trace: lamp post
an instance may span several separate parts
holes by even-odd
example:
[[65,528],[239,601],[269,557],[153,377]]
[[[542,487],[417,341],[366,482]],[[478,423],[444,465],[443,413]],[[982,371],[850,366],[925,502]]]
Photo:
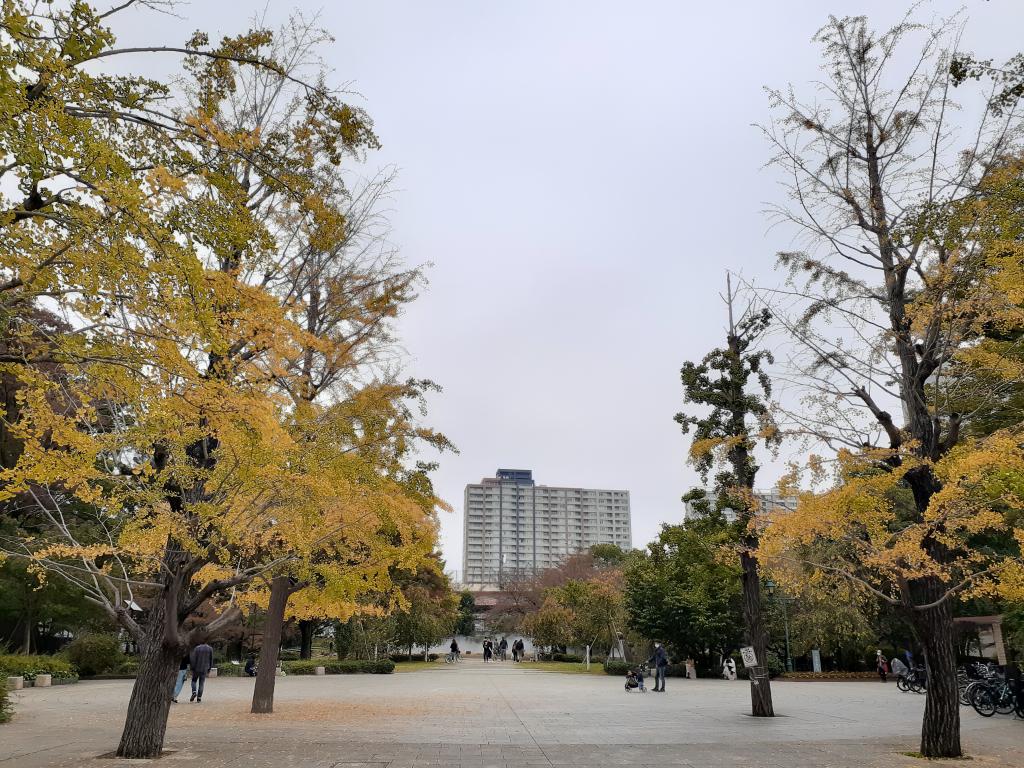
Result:
[[790,637],[788,621],[788,603],[794,601],[795,598],[784,596],[781,593],[776,595],[777,586],[775,582],[769,579],[764,583],[769,596],[781,603],[783,609],[785,632],[786,666],[786,671],[793,672],[793,664],[790,649]]

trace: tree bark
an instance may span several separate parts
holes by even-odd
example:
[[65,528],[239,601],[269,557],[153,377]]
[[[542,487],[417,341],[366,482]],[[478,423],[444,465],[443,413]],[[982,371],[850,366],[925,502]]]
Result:
[[760,679],[750,678],[752,715],[756,717],[774,717],[770,682],[767,672],[767,637],[763,623],[760,598],[760,583],[757,558],[748,552],[742,552],[741,556],[742,576],[743,608],[746,641],[748,645],[754,648],[758,663],[765,671],[765,676]]
[[166,621],[176,621],[176,617],[167,617],[164,599],[155,599],[152,605],[144,639],[140,646],[140,665],[129,702],[123,733],[116,753],[119,758],[148,759],[159,757],[162,752],[174,683],[179,666],[182,651],[180,647],[167,642]]
[[[938,607],[914,612],[912,619],[917,638],[923,647],[927,674],[926,700],[922,728],[920,753],[927,758],[952,758],[962,756],[955,647],[951,606],[948,601]],[[943,590],[943,585],[939,582],[926,591],[933,593]]]
[[299,626],[301,638],[300,653],[300,658],[306,660],[311,659],[312,655],[312,646],[314,634],[319,623],[313,620],[299,620]]
[[272,581],[269,605],[264,623],[263,640],[260,654],[251,710],[252,713],[272,713],[277,668],[287,600],[291,593],[290,579],[286,576],[277,576]]

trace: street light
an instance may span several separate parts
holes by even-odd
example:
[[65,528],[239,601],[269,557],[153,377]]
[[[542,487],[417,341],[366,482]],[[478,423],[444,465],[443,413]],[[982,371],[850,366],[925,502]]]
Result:
[[777,586],[775,582],[769,579],[765,583],[765,587],[770,597],[781,603],[783,608],[785,632],[786,664],[786,671],[793,672],[793,664],[790,649],[790,637],[788,621],[788,613],[787,604],[796,598],[784,596],[781,593],[776,595]]

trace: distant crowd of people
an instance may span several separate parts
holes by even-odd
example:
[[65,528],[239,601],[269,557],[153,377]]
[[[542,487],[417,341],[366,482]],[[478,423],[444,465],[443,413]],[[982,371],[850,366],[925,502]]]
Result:
[[[525,657],[525,642],[521,639],[515,639],[510,647],[507,638],[503,638],[496,643],[490,639],[484,639],[482,646],[484,663],[498,660],[505,661],[511,648],[513,662],[522,662]],[[453,637],[450,645],[451,659],[457,662],[461,657],[461,651],[456,638]]]

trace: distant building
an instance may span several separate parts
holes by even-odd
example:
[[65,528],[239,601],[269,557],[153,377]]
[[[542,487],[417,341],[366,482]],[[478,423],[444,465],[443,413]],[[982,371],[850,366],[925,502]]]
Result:
[[498,469],[494,478],[485,478],[479,483],[466,485],[464,504],[464,544],[462,581],[467,586],[501,588],[511,579],[558,565],[566,556],[583,551],[596,544],[612,543],[627,551],[632,547],[629,491],[557,487],[535,484],[531,470]]
[[[782,511],[795,511],[798,500],[796,496],[781,494],[776,488],[767,490],[755,490],[754,495],[760,504],[759,513]],[[688,501],[684,503],[683,522],[701,516],[693,501]],[[736,521],[736,513],[730,509],[725,509],[723,513],[726,520],[731,523]],[[706,498],[709,504],[713,507],[716,499],[715,494],[708,492]]]

